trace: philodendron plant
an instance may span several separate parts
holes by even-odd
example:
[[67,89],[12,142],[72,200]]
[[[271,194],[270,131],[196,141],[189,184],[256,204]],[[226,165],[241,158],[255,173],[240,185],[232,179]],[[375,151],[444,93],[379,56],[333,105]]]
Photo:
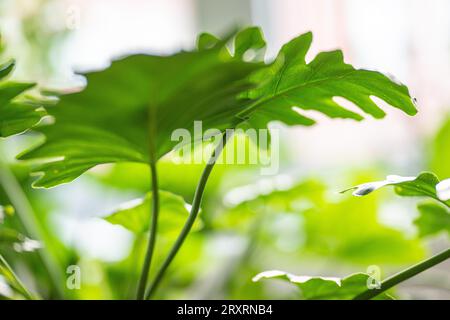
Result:
[[[138,54],[115,60],[106,70],[84,73],[88,85],[79,92],[60,95],[58,104],[47,107],[47,113],[53,120],[32,129],[45,135],[44,142],[20,155],[19,159],[40,162],[34,169],[40,176],[33,186],[47,188],[70,182],[97,165],[122,162],[136,162],[148,164],[151,174],[151,192],[136,207],[114,213],[108,220],[122,221],[126,228],[126,215],[132,214],[133,210],[149,210],[146,223],[149,227],[148,247],[138,287],[137,299],[151,298],[194,224],[199,212],[203,195],[209,175],[229,136],[226,131],[242,126],[265,129],[270,121],[276,120],[288,125],[310,126],[316,124],[314,120],[303,114],[302,110],[314,110],[332,118],[363,120],[363,112],[375,118],[383,118],[386,114],[371,98],[376,97],[409,115],[414,115],[417,111],[407,88],[378,72],[354,68],[344,62],[342,51],[320,52],[309,64],[304,60],[312,41],[312,33],[307,33],[296,37],[282,47],[276,58],[269,62],[264,61],[265,40],[259,28],[250,27],[223,39],[205,33],[199,36],[196,49],[165,56]],[[175,210],[187,211],[182,198],[159,190],[157,170],[159,159],[173,150],[177,143],[170,138],[175,129],[194,131],[194,121],[201,121],[203,130],[216,129],[221,134],[201,176],[185,224],[171,250],[149,284],[148,276],[155,246],[159,216]],[[361,113],[353,111],[340,104],[335,97],[348,100],[358,107]]]

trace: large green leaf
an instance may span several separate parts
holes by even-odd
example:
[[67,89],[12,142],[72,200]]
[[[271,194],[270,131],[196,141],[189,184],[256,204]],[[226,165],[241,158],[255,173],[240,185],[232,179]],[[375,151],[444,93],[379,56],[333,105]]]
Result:
[[[81,92],[62,95],[58,105],[48,110],[55,119],[55,124],[38,128],[46,137],[45,143],[21,156],[20,159],[53,158],[35,170],[45,173],[35,186],[48,187],[73,180],[87,170],[99,164],[119,162],[149,162],[159,158],[168,152],[179,142],[170,140],[174,129],[186,129],[192,132],[195,120],[200,120],[204,131],[210,128],[224,129],[236,126],[238,119],[233,117],[247,100],[237,99],[237,94],[249,88],[250,84],[246,79],[251,72],[263,65],[259,63],[249,63],[242,60],[240,55],[232,56],[226,46],[226,41],[212,41],[212,47],[202,44],[200,49],[192,52],[183,52],[170,56],[134,55],[112,62],[110,67],[102,71],[86,73],[87,87]],[[245,44],[249,50],[254,44],[253,39],[248,39]],[[236,42],[240,43],[242,36],[237,33]],[[244,44],[240,44],[239,51],[244,50]],[[260,32],[256,29],[252,32]]]
[[4,78],[10,74],[14,67],[14,62],[12,61],[0,65],[0,137],[5,137],[25,131],[37,123],[45,113],[40,104],[35,101],[23,97],[23,93],[30,88],[34,87],[34,83],[22,83],[4,80]]
[[310,63],[306,63],[305,58],[312,41],[312,33],[307,33],[292,40],[283,46],[274,63],[254,74],[252,78],[258,85],[246,93],[245,97],[254,100],[246,109],[239,113],[242,118],[252,117],[248,121],[258,127],[265,126],[270,120],[279,120],[289,125],[312,125],[314,121],[298,112],[294,107],[306,110],[315,110],[333,118],[349,118],[361,121],[362,116],[342,106],[333,99],[339,96],[353,103],[363,111],[377,118],[385,117],[385,112],[372,100],[373,96],[380,98],[392,106],[402,110],[410,115],[414,115],[417,111],[406,87],[396,83],[380,73],[366,70],[359,70],[343,62],[343,55],[341,51],[323,52],[318,54]]
[[[152,202],[152,195],[148,194],[144,199],[138,199],[125,204],[106,217],[104,219],[113,224],[121,225],[136,234],[142,234],[148,232],[150,223],[149,214]],[[179,232],[180,227],[183,225],[189,213],[188,206],[181,197],[165,191],[159,191],[160,201],[160,218],[158,221],[158,231],[164,234]],[[194,229],[198,229],[200,225],[199,221],[195,224]]]
[[[308,300],[348,300],[352,299],[367,289],[367,284],[372,281],[368,274],[360,273],[353,274],[344,278],[317,277],[301,276],[297,276],[281,271],[273,270],[263,272],[257,275],[253,279],[253,281],[259,281],[263,279],[278,279],[287,281],[297,286],[300,290],[303,299]],[[379,299],[392,299],[387,294],[383,294],[376,298]]]
[[[360,120],[362,116],[336,103],[333,97],[342,97],[354,103],[361,109],[377,118],[383,117],[384,113],[370,98],[376,96],[411,115],[415,114],[416,110],[406,87],[395,83],[380,73],[364,70],[357,70],[343,62],[341,51],[321,53],[310,63],[306,65],[305,58],[313,36],[309,33],[296,38],[284,46],[273,63],[251,62],[261,60],[259,53],[264,50],[264,41],[259,29],[252,27],[239,32],[234,38],[234,56],[227,48],[227,41],[204,33],[198,39],[198,51],[183,52],[170,56],[132,55],[113,62],[108,69],[84,74],[88,83],[86,89],[77,93],[62,95],[60,103],[48,111],[55,119],[54,125],[38,128],[47,138],[43,144],[21,155],[21,159],[46,159],[46,163],[35,169],[43,175],[34,185],[38,187],[50,187],[71,181],[98,164],[120,162],[144,162],[155,161],[172,150],[179,141],[171,141],[171,135],[175,129],[187,129],[192,133],[194,120],[202,120],[203,132],[210,128],[221,130],[235,127],[244,122],[257,128],[264,127],[270,120],[280,120],[289,125],[312,125],[315,121],[294,111],[293,107],[315,110],[331,117],[349,118]],[[197,141],[203,137],[193,137]]]

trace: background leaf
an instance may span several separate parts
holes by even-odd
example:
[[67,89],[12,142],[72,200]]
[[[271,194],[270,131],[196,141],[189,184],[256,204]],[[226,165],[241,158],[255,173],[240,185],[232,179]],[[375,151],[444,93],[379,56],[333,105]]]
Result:
[[[284,235],[289,239],[289,243],[299,255],[299,259],[306,254],[333,258],[338,261],[350,262],[362,265],[373,264],[401,264],[407,262],[416,262],[422,258],[424,251],[422,246],[418,240],[408,237],[400,231],[380,223],[378,213],[380,202],[377,196],[363,199],[347,198],[341,197],[337,199],[329,196],[325,185],[315,180],[308,180],[295,184],[288,188],[257,194],[251,199],[241,202],[214,219],[214,223],[219,227],[248,234],[257,222],[266,219],[264,230],[268,243],[281,242]],[[281,218],[290,219],[289,227],[285,225],[283,229],[276,229],[271,222]],[[295,227],[299,229],[293,234],[289,234],[287,230]],[[248,186],[241,193],[249,193],[252,187]],[[294,247],[295,243],[302,244],[299,248]]]
[[[369,275],[362,273],[357,273],[341,279],[339,278],[319,277],[297,276],[281,271],[274,270],[260,273],[253,278],[253,281],[259,281],[262,279],[279,279],[287,281],[297,286],[300,290],[302,297],[307,300],[350,300],[367,289],[367,284],[369,279]],[[375,299],[391,299],[388,295],[383,294]]]
[[444,197],[447,191],[447,183],[448,179],[440,182],[436,175],[430,172],[424,172],[415,177],[388,176],[386,180],[366,183],[353,187],[342,192],[354,190],[353,195],[358,196],[363,196],[369,194],[374,191],[385,186],[394,186],[395,192],[401,196],[410,196],[427,197],[435,201],[432,202],[424,202],[418,205],[420,215],[414,222],[418,228],[419,236],[426,236],[436,234],[442,231],[450,231],[450,200]]
[[32,295],[30,293],[26,287],[25,287],[21,281],[16,275],[2,255],[0,253],[0,274],[6,281],[9,286],[20,294],[26,299],[33,299]]
[[0,137],[5,137],[25,131],[37,123],[45,113],[40,104],[30,99],[25,99],[22,94],[30,88],[34,87],[34,83],[22,83],[3,80],[5,77],[9,75],[14,68],[14,61],[11,61],[0,65]]
[[13,229],[4,227],[0,224],[0,246],[6,245],[11,246],[16,243],[20,243],[20,242],[24,241],[25,237],[17,231]]
[[437,132],[433,140],[430,142],[431,146],[428,151],[430,159],[429,160],[429,166],[431,170],[441,177],[450,177],[450,166],[448,165],[450,162],[450,116],[447,115],[441,128]]
[[415,177],[405,177],[394,175],[387,176],[386,180],[366,183],[344,190],[343,193],[354,189],[353,195],[358,196],[362,196],[367,195],[374,191],[386,186],[393,186],[396,193],[401,196],[425,196],[440,201],[440,200],[437,194],[436,187],[438,185],[439,181],[438,177],[434,174],[430,172],[424,172]]
[[[143,199],[138,199],[125,204],[123,206],[104,218],[108,222],[122,226],[136,234],[142,234],[148,232],[150,223],[150,219],[149,214],[152,202],[152,196],[150,193]],[[178,232],[181,225],[183,225],[189,213],[188,209],[189,205],[184,202],[183,198],[166,191],[160,191],[160,218],[158,221],[158,231],[163,234],[174,233]],[[199,228],[201,224],[199,219],[194,226],[194,230]]]
[[418,205],[418,209],[420,214],[418,218],[415,219],[414,223],[418,228],[420,236],[425,236],[434,235],[446,230],[450,236],[450,210],[446,207],[439,203],[433,202],[425,202]]

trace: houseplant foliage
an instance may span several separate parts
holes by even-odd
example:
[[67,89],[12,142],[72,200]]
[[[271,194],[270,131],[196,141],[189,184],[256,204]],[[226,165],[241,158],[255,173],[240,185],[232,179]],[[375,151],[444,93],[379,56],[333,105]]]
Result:
[[359,196],[365,196],[378,189],[389,186],[393,187],[397,195],[407,197],[420,197],[429,199],[419,202],[418,207],[419,215],[414,222],[416,225],[421,236],[426,236],[436,234],[445,231],[450,234],[450,198],[448,195],[449,184],[448,179],[441,181],[433,172],[424,172],[415,177],[405,177],[393,175],[387,177],[386,180],[366,183],[353,187],[344,191],[354,190],[352,195]]
[[36,85],[33,83],[24,83],[12,81],[8,81],[7,78],[14,68],[15,63],[13,60],[0,64],[0,137],[7,137],[25,131],[37,123],[45,113],[40,103],[24,95],[25,92]]
[[[233,55],[227,47],[228,39],[211,41],[209,46],[203,45],[205,35],[200,36],[198,49],[190,52],[183,52],[170,56],[133,55],[112,62],[111,66],[104,70],[84,74],[88,84],[81,92],[62,95],[57,106],[49,108],[48,113],[55,118],[55,124],[35,129],[45,134],[45,143],[22,154],[19,159],[36,159],[62,157],[37,168],[35,172],[42,172],[43,176],[35,183],[35,187],[51,187],[71,180],[98,164],[123,161],[142,162],[156,161],[171,150],[177,143],[170,139],[172,131],[179,128],[192,129],[194,120],[202,120],[204,130],[211,128],[223,129],[236,127],[239,123],[247,122],[259,127],[271,120],[279,120],[290,125],[312,125],[315,121],[300,114],[297,108],[318,111],[330,117],[362,120],[363,116],[339,105],[332,97],[343,97],[354,103],[363,111],[377,118],[382,118],[385,114],[370,97],[375,96],[413,116],[417,112],[406,87],[398,84],[378,72],[356,69],[344,63],[341,51],[321,53],[307,65],[304,59],[313,38],[310,32],[292,40],[283,47],[275,60],[269,64],[243,61],[243,53],[261,46],[262,36],[259,29],[251,28],[238,33],[233,38],[239,50]],[[253,34],[242,39],[248,32]]]
[[[30,128],[38,123],[45,114],[44,105],[49,104],[45,99],[37,98],[29,93],[31,89],[35,87],[36,83],[28,83],[11,80],[9,78],[12,74],[15,67],[15,60],[10,60],[0,63],[0,139],[25,132]],[[35,251],[39,246],[39,242],[30,239],[28,236],[35,237],[37,233],[31,217],[27,217],[26,206],[19,206],[16,208],[10,205],[4,206],[0,206],[0,246],[3,247],[13,248],[17,251]],[[35,297],[23,284],[4,257],[0,253],[0,276],[4,278],[11,291],[11,298],[17,298],[34,299]],[[0,191],[5,193],[10,203],[14,202],[22,196],[21,191],[16,188],[18,184],[9,168],[3,161],[3,157],[0,157]],[[13,228],[4,225],[4,221],[12,214],[19,215],[27,234],[25,235]],[[45,265],[48,261],[45,253],[37,253]],[[0,54],[2,53],[3,47],[0,47]],[[0,292],[0,299],[3,295]]]
[[[277,279],[289,282],[298,287],[301,299],[393,299],[386,291],[398,284],[450,258],[450,249],[447,249],[423,261],[399,272],[382,281],[369,274],[361,273],[353,274],[341,279],[337,278],[298,276],[277,270],[265,271],[255,276],[252,281],[260,281],[264,279]],[[353,190],[353,195],[359,197],[368,195],[378,189],[392,185],[397,195],[409,197],[429,198],[417,204],[419,215],[414,221],[420,237],[428,237],[442,232],[450,234],[450,205],[448,193],[449,185],[447,180],[440,181],[436,175],[430,172],[424,172],[415,177],[404,177],[396,175],[389,175],[385,180],[365,183],[355,186],[343,191],[344,192]],[[374,287],[368,289],[367,283],[372,283]]]
[[[367,289],[367,283],[371,280],[369,275],[362,273],[357,273],[344,278],[319,277],[297,276],[285,272],[273,270],[260,273],[253,278],[253,281],[259,281],[265,279],[278,279],[287,281],[297,286],[303,299],[308,300],[350,300]],[[378,298],[381,299],[393,299],[387,293]]]
[[[393,186],[396,194],[400,196],[428,198],[428,200],[423,201],[418,204],[419,215],[414,222],[418,229],[419,235],[423,237],[437,234],[443,232],[450,234],[450,200],[449,191],[450,187],[448,178],[442,181],[432,172],[422,172],[416,177],[404,177],[396,175],[387,176],[386,180],[366,183],[342,191],[345,192],[353,189],[353,196],[365,196],[378,189],[388,186]],[[397,284],[450,258],[450,248],[448,248],[415,266],[411,267],[388,279],[383,282],[379,290],[366,291],[357,296],[359,298],[369,299]]]
[[299,287],[303,299],[330,299],[334,300],[339,299],[349,300],[392,299],[392,296],[385,292],[398,284],[448,259],[450,255],[450,249],[446,249],[424,261],[420,262],[389,277],[382,281],[375,275],[371,275],[364,273],[356,273],[343,278],[312,277],[304,276],[297,276],[282,271],[274,270],[262,272],[254,277],[252,281],[259,281],[262,279],[280,279],[289,282]]
[[[417,111],[406,87],[377,72],[357,69],[343,62],[342,51],[322,52],[307,64],[305,58],[312,41],[312,33],[306,33],[285,44],[272,62],[264,62],[263,56],[265,41],[259,28],[251,27],[221,39],[209,34],[199,36],[197,49],[168,56],[132,55],[112,62],[106,70],[84,73],[88,86],[79,92],[60,95],[58,104],[47,108],[48,114],[53,118],[51,122],[33,129],[44,134],[44,142],[22,153],[18,158],[40,163],[34,169],[40,176],[33,186],[46,188],[69,182],[101,163],[135,162],[148,164],[151,172],[151,196],[145,196],[151,210],[150,236],[137,297],[151,297],[195,222],[199,211],[203,193],[215,160],[229,137],[225,134],[207,164],[198,184],[187,221],[172,249],[148,289],[147,278],[155,245],[159,208],[165,204],[158,187],[157,161],[172,150],[177,142],[170,140],[174,129],[185,129],[192,132],[194,121],[202,121],[203,130],[215,128],[221,132],[243,125],[264,129],[270,121],[276,120],[289,125],[313,125],[315,120],[302,114],[302,110],[315,110],[329,117],[362,120],[362,115],[339,104],[335,98],[341,97],[355,104],[361,112],[381,119],[385,114],[372,98],[377,97],[409,115],[414,115]],[[135,209],[142,210],[142,204]],[[131,207],[126,211],[131,215]]]

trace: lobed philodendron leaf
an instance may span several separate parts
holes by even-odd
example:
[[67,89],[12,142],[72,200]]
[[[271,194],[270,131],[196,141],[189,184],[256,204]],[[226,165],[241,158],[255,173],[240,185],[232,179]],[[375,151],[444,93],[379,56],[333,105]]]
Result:
[[450,186],[449,179],[444,180],[440,182],[437,176],[430,172],[422,172],[419,176],[415,177],[388,176],[386,180],[366,183],[348,189],[341,192],[353,190],[353,195],[358,196],[363,196],[369,194],[374,191],[385,186],[394,186],[395,192],[401,196],[410,196],[427,197],[433,200],[433,202],[428,201],[419,204],[418,208],[420,215],[414,222],[418,228],[419,236],[426,236],[435,234],[444,231],[450,232],[450,203],[449,190]]
[[[302,298],[306,300],[349,300],[368,289],[368,284],[376,284],[372,278],[368,274],[360,273],[356,273],[344,278],[298,276],[281,271],[275,270],[261,272],[253,278],[254,282],[264,279],[278,279],[290,282],[298,287],[301,293]],[[388,294],[382,294],[375,299],[392,299]]]
[[306,63],[305,58],[312,41],[312,33],[307,33],[292,40],[283,46],[274,62],[263,69],[253,74],[252,79],[258,85],[246,92],[244,96],[254,101],[238,115],[244,118],[250,117],[249,122],[258,127],[266,126],[267,122],[274,120],[278,120],[290,125],[314,125],[314,120],[302,115],[300,110],[314,110],[333,118],[349,118],[357,120],[364,119],[361,115],[345,108],[335,101],[335,97],[341,97],[353,103],[364,112],[376,118],[385,117],[385,113],[371,98],[378,97],[394,107],[402,110],[409,115],[414,115],[417,111],[406,86],[398,84],[382,74],[378,72],[356,69],[343,61],[343,55],[340,50],[319,53],[310,63]]
[[32,127],[41,119],[45,112],[41,105],[36,101],[29,99],[23,97],[23,93],[36,85],[32,83],[22,83],[10,81],[6,81],[5,79],[11,72],[14,68],[14,60],[0,65],[0,137],[5,137],[20,133]]
[[[148,214],[152,203],[152,196],[149,192],[145,198],[132,201],[124,204],[109,215],[103,218],[107,221],[113,224],[120,225],[136,234],[142,234],[148,232],[150,223]],[[185,221],[189,213],[189,205],[185,203],[182,197],[166,191],[159,191],[160,200],[160,218],[158,221],[158,231],[165,235],[175,232],[179,232]],[[201,225],[200,219],[194,225],[194,230],[198,230]]]
[[[194,120],[202,121],[203,132],[212,127],[220,130],[235,127],[239,120],[234,116],[247,100],[237,98],[238,93],[248,89],[251,84],[247,79],[249,74],[262,66],[262,64],[243,61],[241,55],[232,56],[226,45],[227,41],[203,34],[199,40],[199,49],[191,52],[182,52],[169,56],[157,56],[140,54],[113,61],[110,67],[101,71],[85,73],[88,85],[83,91],[60,96],[60,101],[54,108],[48,108],[49,114],[54,117],[55,123],[37,129],[45,135],[46,142],[22,155],[19,159],[47,159],[46,163],[35,169],[39,172],[43,172],[43,176],[34,184],[38,187],[50,187],[73,180],[89,169],[99,164],[121,162],[144,162],[155,161],[170,151],[180,142],[178,136],[172,142],[171,135],[177,129],[193,133]],[[244,44],[240,32],[235,37],[241,51],[246,47],[249,51],[255,44],[258,48],[262,43],[253,41],[259,37],[247,37]],[[259,29],[253,29],[252,33],[260,33]]]
[[[416,110],[406,87],[396,83],[380,73],[364,70],[357,70],[344,62],[340,51],[320,53],[310,64],[304,61],[313,36],[308,32],[286,44],[272,63],[265,64],[262,57],[265,47],[265,41],[259,28],[252,27],[243,30],[232,36],[234,52],[230,52],[227,46],[229,39],[223,40],[209,34],[200,34],[195,51],[178,53],[170,56],[134,55],[113,62],[109,68],[101,71],[85,73],[87,87],[81,92],[62,95],[58,105],[48,110],[55,120],[53,124],[37,129],[45,135],[45,143],[21,155],[19,159],[38,159],[46,162],[35,169],[42,174],[35,187],[50,187],[71,181],[98,164],[121,162],[153,162],[172,150],[180,142],[171,140],[173,130],[180,129],[192,134],[195,120],[202,121],[202,130],[217,129],[212,134],[243,124],[258,128],[266,126],[269,121],[279,120],[289,125],[313,125],[314,120],[299,114],[295,109],[316,110],[328,116],[361,120],[362,116],[338,104],[333,97],[342,97],[354,103],[363,111],[381,119],[385,114],[371,98],[375,96],[413,116]],[[193,137],[197,141],[203,137]]]

